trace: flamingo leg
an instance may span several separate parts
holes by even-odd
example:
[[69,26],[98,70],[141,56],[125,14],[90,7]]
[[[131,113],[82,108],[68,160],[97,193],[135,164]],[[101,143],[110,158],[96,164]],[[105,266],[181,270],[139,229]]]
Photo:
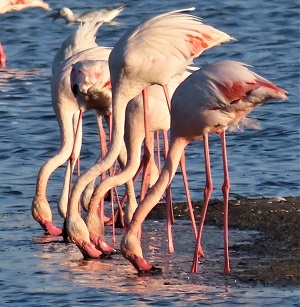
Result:
[[159,131],[156,131],[155,133],[156,137],[156,141],[157,157],[157,164],[159,172],[161,172],[161,164],[160,149],[159,135]]
[[1,43],[1,40],[0,43],[0,68],[5,68],[6,66],[6,55],[4,51],[3,47]]
[[150,164],[149,164],[151,152],[153,148],[153,137],[151,137],[150,130],[149,116],[148,103],[148,90],[146,87],[142,92],[143,96],[144,118],[145,139],[144,144],[144,151],[143,164],[144,170],[143,168],[142,184],[140,196],[140,200],[142,201],[145,197],[148,188],[150,183]]
[[229,256],[229,249],[228,228],[228,205],[229,199],[230,183],[228,167],[228,163],[226,145],[226,141],[225,130],[224,130],[220,133],[222,148],[223,169],[224,171],[224,181],[222,187],[223,198],[224,204],[223,210],[224,216],[223,214],[224,232],[224,259],[225,257],[224,269],[225,273],[229,273],[230,271]]
[[[171,185],[169,185],[166,189],[166,213],[167,227],[168,243],[168,247],[169,253],[174,253],[174,247],[172,231],[172,226],[175,222],[173,208],[172,202]],[[166,131],[163,131],[164,149],[164,155],[166,160],[169,148],[169,143],[167,133]]]
[[206,184],[204,190],[204,199],[202,207],[201,216],[199,225],[198,230],[198,232],[194,254],[193,263],[191,268],[191,272],[194,273],[198,273],[198,260],[200,256],[204,256],[204,254],[201,245],[201,241],[203,228],[209,201],[213,188],[212,178],[211,174],[210,161],[209,147],[208,140],[208,135],[207,133],[203,134],[204,152],[205,160],[206,180]]
[[171,101],[169,92],[168,87],[167,85],[164,85],[162,86],[164,91],[165,96],[168,106],[170,113],[171,111]]
[[[100,141],[101,151],[101,158],[102,160],[107,151],[106,139],[106,135],[105,131],[103,127],[102,118],[101,116],[97,116],[98,125]],[[99,212],[101,221],[104,221],[104,201],[103,197],[100,201]],[[104,171],[101,175],[101,180],[104,180],[105,178],[105,173]]]
[[186,169],[185,150],[182,154],[180,161],[180,165],[182,172],[183,182],[184,184],[187,201],[188,206],[191,220],[195,236],[196,238],[197,236],[197,229],[194,214],[191,198],[189,189],[188,184]]
[[73,146],[70,158],[70,177],[69,196],[70,198],[72,187],[72,177],[76,161],[76,151],[77,145],[79,141],[79,136],[80,130],[82,127],[82,121],[83,111],[81,110],[80,109],[75,134]]

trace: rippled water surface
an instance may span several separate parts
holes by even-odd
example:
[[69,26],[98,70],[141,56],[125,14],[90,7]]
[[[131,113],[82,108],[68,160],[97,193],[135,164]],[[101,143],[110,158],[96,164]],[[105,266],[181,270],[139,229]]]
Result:
[[[65,26],[62,20],[52,23],[48,13],[37,9],[0,15],[1,40],[7,55],[7,70],[0,70],[0,163],[0,231],[0,290],[1,304],[10,304],[16,306],[89,306],[93,305],[184,306],[202,305],[289,306],[299,306],[299,292],[294,289],[258,287],[251,287],[226,278],[222,275],[222,237],[218,229],[207,227],[204,241],[207,258],[200,264],[200,274],[189,274],[192,257],[192,239],[191,226],[186,222],[177,222],[174,231],[176,254],[167,256],[165,237],[165,226],[163,222],[147,221],[143,235],[144,249],[147,257],[164,268],[164,274],[154,277],[140,277],[120,255],[110,260],[84,261],[76,247],[70,244],[66,245],[57,238],[44,236],[39,226],[32,218],[30,210],[38,170],[44,162],[57,152],[60,140],[57,122],[52,109],[50,91],[51,64],[56,51],[64,39],[75,30],[75,26]],[[260,120],[263,128],[259,131],[249,130],[228,136],[228,153],[232,186],[231,197],[267,197],[299,195],[299,5],[299,0],[249,1],[146,1],[127,1],[128,6],[117,19],[120,24],[115,26],[103,25],[96,36],[99,45],[112,46],[127,28],[149,17],[169,10],[193,6],[197,7],[195,14],[203,18],[204,22],[212,25],[235,37],[237,41],[208,51],[195,61],[197,65],[218,60],[229,59],[242,61],[252,65],[253,69],[289,92],[289,100],[285,102],[273,102],[254,111],[252,115]],[[187,149],[188,170],[193,199],[201,199],[205,179],[201,143],[195,143]],[[98,155],[98,139],[93,112],[87,112],[84,126],[83,169],[93,164]],[[211,151],[215,188],[213,197],[221,197],[222,174],[219,139],[214,135],[211,139]],[[49,182],[48,199],[53,206],[54,220],[61,223],[55,206],[61,189],[63,169],[54,172]],[[88,1],[68,0],[63,4],[76,9],[97,9],[100,2],[95,0]],[[245,232],[231,231],[231,244],[250,240],[255,234]],[[181,180],[178,175],[173,182],[175,200],[184,200]],[[56,9],[58,1],[48,0],[51,6]],[[118,229],[116,247],[123,232]],[[109,6],[112,2],[103,0],[101,6]],[[111,240],[109,228],[107,240]]]

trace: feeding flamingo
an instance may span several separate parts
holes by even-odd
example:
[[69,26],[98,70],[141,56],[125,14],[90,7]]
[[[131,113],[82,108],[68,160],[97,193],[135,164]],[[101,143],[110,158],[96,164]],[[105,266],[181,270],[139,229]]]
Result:
[[[110,253],[112,248],[108,249],[104,239],[104,226],[99,213],[99,208],[100,198],[104,196],[108,190],[131,180],[137,171],[140,163],[141,149],[143,140],[145,136],[144,125],[144,112],[142,102],[142,95],[140,94],[130,101],[126,110],[125,134],[124,138],[127,150],[127,161],[122,161],[125,166],[121,173],[118,174],[101,181],[93,195],[89,208],[86,220],[87,227],[89,231],[90,239],[86,244],[94,243],[96,247],[103,252]],[[71,74],[71,86],[79,104],[81,110],[92,108],[97,110],[99,108],[103,112],[103,105],[96,106],[99,98],[110,93],[107,88],[110,86],[108,67],[108,61],[82,61],[74,64]],[[149,121],[151,133],[158,130],[168,131],[170,124],[170,114],[167,104],[161,103],[164,99],[164,93],[161,87],[157,85],[153,85],[149,87]],[[132,189],[132,199],[127,205],[125,211],[125,220],[128,224],[137,205],[134,195],[134,189]],[[191,73],[185,72],[180,75],[175,76],[168,84],[171,95],[180,83]],[[71,214],[67,218],[67,231],[69,228],[69,221],[74,213],[73,208],[70,207]],[[90,99],[86,99],[87,95],[95,97],[95,100]],[[76,244],[83,242],[83,239],[75,241]],[[155,164],[153,155],[151,155],[152,164]],[[85,251],[82,246],[78,246],[81,251]],[[75,222],[72,222],[72,231],[74,228]],[[76,220],[78,220],[78,214],[76,210]],[[81,222],[80,227],[84,227]],[[85,257],[89,254],[85,252]],[[93,258],[94,254],[89,256]],[[158,175],[154,180],[156,181]]]
[[82,23],[94,21],[95,17],[98,22],[103,22],[108,23],[122,12],[126,5],[122,5],[115,7],[106,9],[87,12],[79,12],[75,13],[70,9],[66,7],[65,7],[61,9],[56,13],[52,15],[53,19],[53,21],[57,20],[59,18],[64,18],[67,24],[74,23]]
[[[121,163],[125,166],[121,172],[100,182],[94,193],[90,204],[86,221],[88,227],[90,231],[91,241],[95,241],[95,237],[100,234],[104,235],[103,223],[98,216],[98,209],[100,201],[109,190],[116,186],[131,182],[139,167],[140,161],[142,143],[145,137],[144,124],[144,112],[142,102],[142,95],[140,94],[130,101],[126,110],[125,133],[124,138],[126,146],[128,158]],[[82,92],[88,93],[92,93],[97,97],[103,95],[100,84],[105,88],[105,84],[111,84],[106,81],[107,77],[108,63],[105,61],[83,61],[75,64],[71,74],[71,85],[76,95],[78,103],[82,109],[89,107]],[[157,85],[149,86],[149,124],[151,132],[161,130],[165,131],[169,130],[170,120],[170,114],[167,105],[162,103],[164,99],[164,93],[161,87]],[[129,200],[125,209],[124,223],[128,225],[137,206],[134,189],[132,189],[129,196]],[[180,75],[175,76],[168,84],[171,96],[179,83],[187,77],[190,73],[186,71]],[[158,172],[152,152],[148,158],[151,165],[151,178],[153,175],[153,169],[156,175],[152,181],[155,183],[158,177]],[[97,109],[97,99],[91,106]],[[97,231],[94,230],[97,223]]]
[[[87,184],[96,178],[98,174],[106,171],[114,162],[120,153],[123,143],[125,120],[125,110],[129,101],[149,86],[153,84],[158,84],[163,86],[166,92],[166,85],[172,77],[184,71],[187,66],[191,64],[193,59],[198,56],[205,50],[231,40],[230,36],[210,26],[202,24],[199,18],[188,14],[183,13],[184,9],[163,14],[155,17],[135,27],[129,31],[117,42],[110,55],[109,60],[112,88],[112,106],[113,112],[112,139],[109,150],[104,158],[100,160],[91,168],[79,177],[73,187],[70,199],[70,205],[73,206],[78,203],[81,195]],[[149,147],[147,135],[148,128],[146,126],[146,148]],[[149,169],[143,172],[149,173]]]
[[225,271],[229,273],[228,234],[228,199],[230,184],[228,172],[225,136],[225,132],[228,128],[239,130],[245,127],[259,128],[257,122],[245,117],[249,113],[255,108],[271,99],[287,100],[287,92],[264,78],[246,68],[244,63],[232,61],[221,61],[210,64],[195,72],[178,87],[173,96],[171,106],[170,146],[165,164],[158,180],[146,197],[139,205],[121,242],[121,251],[124,257],[130,261],[139,272],[155,272],[161,270],[147,263],[143,256],[138,235],[139,230],[147,215],[157,203],[174,176],[183,150],[190,142],[203,139],[204,146],[206,177],[206,185],[204,191],[204,201],[194,256],[192,272],[197,272],[200,243],[203,224],[208,203],[213,187],[211,176],[208,145],[208,135],[214,133],[220,134],[221,139],[224,174],[224,182],[222,188],[224,200],[224,229]]
[[[52,223],[52,214],[50,205],[48,202],[46,193],[48,181],[51,175],[57,168],[65,163],[70,157],[73,147],[75,128],[77,125],[79,113],[78,105],[70,87],[70,75],[73,64],[82,59],[107,59],[111,49],[98,46],[95,41],[97,31],[100,25],[93,22],[91,23],[86,23],[82,26],[63,43],[61,48],[57,53],[54,59],[52,67],[53,72],[51,82],[52,105],[58,121],[61,137],[61,144],[59,152],[42,165],[37,177],[36,189],[32,204],[32,215],[40,224],[47,234],[60,235],[63,231]],[[58,205],[60,215],[65,218],[67,209],[70,179],[71,167],[69,162],[66,170],[65,181],[64,185]],[[81,125],[78,134],[79,132],[79,139],[73,161],[76,161],[79,154],[81,143]]]
[[50,6],[42,0],[1,0],[0,5],[0,14],[3,14],[12,11],[19,11],[28,8],[36,7],[41,8],[48,11],[51,10]]

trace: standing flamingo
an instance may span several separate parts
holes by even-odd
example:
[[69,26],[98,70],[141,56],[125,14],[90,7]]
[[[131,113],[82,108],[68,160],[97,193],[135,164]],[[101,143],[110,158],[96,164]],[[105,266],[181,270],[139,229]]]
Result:
[[1,0],[0,3],[0,14],[3,14],[12,11],[19,11],[28,8],[36,7],[41,8],[48,11],[51,10],[50,6],[42,0]]
[[[163,86],[166,92],[166,85],[172,77],[184,71],[187,66],[191,64],[194,58],[198,56],[205,50],[231,40],[230,36],[210,26],[202,24],[199,18],[188,14],[183,13],[184,9],[163,14],[155,17],[141,24],[129,31],[117,42],[110,55],[109,60],[112,88],[112,106],[113,112],[112,135],[112,139],[109,150],[104,158],[100,160],[91,168],[78,178],[72,190],[70,201],[71,205],[78,203],[81,195],[87,184],[111,166],[119,155],[123,143],[125,116],[125,110],[129,101],[143,91],[146,98],[144,89],[153,84],[157,84]],[[147,134],[148,128],[146,128],[146,147],[148,146],[147,141]],[[147,104],[147,100],[143,102]]]
[[[70,75],[73,64],[82,59],[108,59],[111,49],[98,46],[95,41],[96,37],[96,33],[100,25],[94,22],[90,23],[86,23],[82,26],[63,43],[61,48],[57,53],[54,59],[52,67],[53,72],[51,82],[52,105],[58,121],[61,137],[61,146],[59,152],[45,163],[39,171],[37,178],[36,189],[32,204],[32,215],[40,224],[47,234],[60,235],[63,231],[52,223],[52,212],[46,196],[47,183],[52,173],[69,159],[72,151],[74,139],[74,131],[78,121],[79,112],[78,105],[70,87]],[[61,216],[65,218],[67,209],[71,168],[69,163],[66,171],[64,187],[62,191],[58,206]],[[81,143],[79,141],[75,155],[78,157]],[[79,140],[81,140],[81,129],[79,129]],[[73,157],[75,161],[77,157]]]
[[206,185],[204,191],[204,202],[193,261],[192,272],[197,272],[200,242],[203,224],[208,203],[213,187],[211,176],[208,146],[208,135],[214,133],[220,134],[221,138],[224,173],[224,183],[222,187],[224,199],[224,234],[225,256],[225,271],[230,272],[228,249],[228,199],[230,184],[228,173],[225,134],[227,128],[239,130],[245,127],[259,128],[257,122],[245,117],[249,113],[255,108],[273,98],[283,100],[287,99],[286,92],[269,81],[246,68],[244,63],[232,61],[221,61],[206,66],[195,72],[180,85],[175,92],[172,99],[170,138],[170,146],[165,164],[158,180],[144,200],[140,203],[124,236],[121,243],[121,251],[124,257],[130,261],[139,272],[155,272],[161,270],[147,263],[143,256],[138,236],[139,229],[148,214],[157,203],[174,176],[183,150],[190,142],[203,139],[204,145],[206,176]]
[[0,68],[5,68],[6,66],[6,55],[4,51],[3,47],[1,43],[1,40],[0,43]]

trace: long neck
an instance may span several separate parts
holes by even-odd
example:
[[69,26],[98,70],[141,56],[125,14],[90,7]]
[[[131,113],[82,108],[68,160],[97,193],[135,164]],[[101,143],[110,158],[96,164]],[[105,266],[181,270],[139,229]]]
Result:
[[132,179],[136,173],[138,169],[140,162],[141,153],[141,149],[143,138],[143,136],[137,136],[134,141],[134,143],[127,147],[128,161],[127,159],[126,165],[122,172],[116,175],[107,178],[99,184],[97,188],[93,194],[90,204],[90,210],[96,210],[100,199],[111,189],[118,186],[122,185]]
[[68,160],[71,154],[73,143],[73,124],[72,122],[74,114],[73,112],[65,112],[63,120],[60,112],[57,116],[59,123],[61,138],[61,144],[60,151],[54,156],[47,161],[41,168],[37,177],[36,190],[36,196],[41,197],[46,197],[46,193],[47,185],[49,178],[54,171]]
[[174,176],[178,166],[182,154],[184,149],[187,144],[186,140],[176,138],[178,139],[171,140],[170,146],[165,164],[160,175],[158,180],[147,195],[145,199],[140,203],[133,217],[132,222],[132,227],[136,226],[138,228],[142,224],[146,217],[155,205],[158,203],[166,189],[171,182]]
[[69,207],[70,212],[74,208],[76,208],[79,201],[81,195],[88,183],[92,181],[98,177],[102,173],[108,170],[112,165],[117,158],[120,152],[123,143],[124,135],[125,111],[128,101],[126,97],[122,97],[117,100],[113,98],[113,111],[112,134],[112,138],[109,149],[107,153],[103,159],[99,158],[96,164],[78,178],[73,188],[70,200]]

